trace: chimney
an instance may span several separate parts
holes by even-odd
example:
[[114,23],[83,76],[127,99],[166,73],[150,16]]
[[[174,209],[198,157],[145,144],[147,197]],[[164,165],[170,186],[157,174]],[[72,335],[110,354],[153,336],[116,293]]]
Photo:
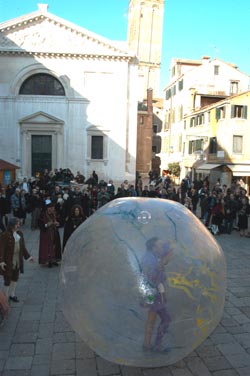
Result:
[[189,89],[190,93],[190,98],[189,107],[189,111],[194,111],[195,107],[196,90],[195,88],[191,88]]
[[41,11],[45,13],[48,11],[48,4],[38,3],[37,6],[38,6],[38,10]]
[[153,89],[149,88],[148,90],[147,88],[147,105],[148,113],[152,114],[153,112]]
[[210,56],[205,56],[207,55],[203,56],[202,57],[202,64],[206,64],[209,63],[210,59]]

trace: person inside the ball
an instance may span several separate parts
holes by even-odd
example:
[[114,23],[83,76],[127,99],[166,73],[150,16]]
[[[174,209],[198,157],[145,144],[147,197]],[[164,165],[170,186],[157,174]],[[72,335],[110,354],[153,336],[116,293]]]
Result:
[[[169,263],[173,256],[173,250],[168,242],[163,241],[157,237],[153,237],[146,241],[146,251],[142,260],[142,272],[145,280],[153,292],[145,305],[147,307],[148,311],[144,334],[144,338],[143,349],[146,351],[167,351],[168,349],[162,345],[163,338],[167,331],[171,321],[171,318],[167,309],[166,283],[167,279],[166,270],[166,265]],[[152,343],[153,331],[158,316],[160,318],[160,322],[158,326],[156,335],[153,345]]]

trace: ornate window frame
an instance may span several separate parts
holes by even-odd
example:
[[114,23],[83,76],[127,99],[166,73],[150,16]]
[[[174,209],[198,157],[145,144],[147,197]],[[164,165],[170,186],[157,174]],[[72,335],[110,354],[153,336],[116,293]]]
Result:
[[[107,129],[93,125],[92,125],[87,128],[87,156],[86,160],[88,165],[91,163],[97,162],[101,162],[105,165],[109,164],[108,163],[108,156],[109,142],[109,138],[108,133],[111,132]],[[103,158],[101,159],[93,159],[91,158],[92,140],[92,136],[102,136],[103,138]]]
[[19,95],[35,95],[52,96],[56,96],[65,97],[65,91],[64,87],[59,79],[53,75],[49,73],[36,73],[31,75],[25,79],[20,87],[19,91]]
[[[11,96],[28,97],[28,95],[19,94],[20,89],[22,85],[27,79],[33,75],[40,73],[42,73],[50,75],[54,77],[61,82],[65,92],[65,96],[58,96],[58,98],[60,98],[64,99],[70,97],[74,97],[74,91],[71,86],[69,77],[65,76],[61,76],[56,73],[56,72],[46,68],[41,64],[33,64],[24,68],[18,72],[18,73],[11,84],[10,89],[10,93],[9,93]],[[33,95],[30,96],[33,97]]]

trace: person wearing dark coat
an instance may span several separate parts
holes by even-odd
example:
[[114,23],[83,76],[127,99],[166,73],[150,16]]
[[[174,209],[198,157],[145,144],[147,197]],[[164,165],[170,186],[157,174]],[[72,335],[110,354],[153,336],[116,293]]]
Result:
[[156,190],[154,186],[152,185],[150,185],[149,188],[148,197],[153,198],[158,198],[159,196],[159,195]]
[[51,268],[53,265],[58,266],[58,263],[61,259],[61,246],[60,235],[58,230],[59,224],[56,217],[54,205],[48,198],[45,203],[46,207],[42,212],[39,219],[40,236],[39,247],[39,264],[46,265]]
[[41,213],[42,205],[43,204],[42,199],[37,189],[33,189],[31,194],[28,200],[28,207],[31,214],[31,230],[34,230],[38,228],[38,221]]
[[75,205],[80,205],[82,206],[83,195],[82,194],[80,186],[79,187],[78,185],[74,187],[74,191],[71,193],[70,197],[71,207],[73,207]]
[[142,197],[149,197],[149,192],[148,185],[145,185],[143,190],[142,191]]
[[224,218],[225,224],[225,230],[227,234],[231,234],[231,233],[233,229],[233,224],[236,219],[236,217],[238,206],[237,201],[236,201],[233,193],[231,193],[225,197],[224,212],[225,220]]
[[198,201],[199,203],[199,195],[197,189],[193,188],[190,191],[189,197],[191,198],[193,208],[193,212],[196,216]]
[[0,234],[0,275],[3,275],[5,288],[5,294],[7,298],[14,302],[19,302],[19,301],[15,294],[16,285],[19,278],[19,273],[23,273],[24,267],[23,259],[33,262],[33,258],[26,249],[24,237],[22,231],[19,230],[20,224],[19,218],[9,218],[8,225],[6,231]]
[[5,231],[5,227],[7,223],[7,215],[9,211],[8,208],[8,203],[7,199],[5,195],[4,189],[1,189],[0,192],[0,229],[3,233]]
[[241,201],[240,203],[239,201],[238,214],[238,225],[240,232],[240,236],[248,236],[247,232],[248,228],[248,217],[250,213],[250,207],[248,201],[246,197],[243,197]]
[[89,201],[89,197],[85,191],[81,191],[81,187],[78,185],[74,187],[74,191],[72,192],[71,192],[68,203],[68,209],[71,209],[75,205],[79,205],[83,208],[82,209],[87,216],[89,216],[89,208],[90,204]]
[[98,180],[99,180],[98,176],[94,170],[92,173],[92,178],[94,179],[96,186],[98,184]]
[[83,211],[81,205],[75,205],[71,208],[71,212],[69,217],[65,223],[64,227],[63,240],[63,250],[69,238],[72,234],[86,219],[87,218]]

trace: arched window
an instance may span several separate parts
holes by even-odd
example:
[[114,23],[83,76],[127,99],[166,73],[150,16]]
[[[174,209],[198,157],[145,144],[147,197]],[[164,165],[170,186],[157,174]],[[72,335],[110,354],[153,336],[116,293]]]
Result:
[[52,76],[48,74],[43,73],[39,73],[31,76],[24,81],[20,89],[19,94],[26,95],[48,95],[61,96],[65,96],[65,91],[62,85],[59,80]]

